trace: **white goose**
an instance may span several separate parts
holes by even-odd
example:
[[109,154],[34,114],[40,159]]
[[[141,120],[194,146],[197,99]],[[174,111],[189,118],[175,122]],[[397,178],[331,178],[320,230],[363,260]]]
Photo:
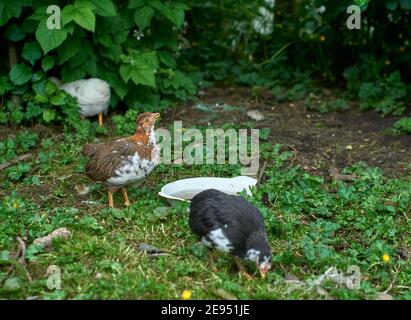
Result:
[[103,125],[103,113],[106,115],[110,101],[110,87],[108,83],[100,79],[96,78],[83,79],[63,84],[60,80],[54,77],[48,78],[58,86],[58,87],[77,99],[80,114],[85,117],[89,117],[98,115],[98,123],[101,128]]

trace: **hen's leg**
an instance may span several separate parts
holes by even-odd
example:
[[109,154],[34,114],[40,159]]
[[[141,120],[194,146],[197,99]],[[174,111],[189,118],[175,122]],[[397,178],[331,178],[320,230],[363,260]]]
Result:
[[122,188],[122,192],[125,203],[124,201],[124,205],[128,207],[129,205],[130,207],[130,202],[128,197],[127,190],[124,188]]
[[248,279],[249,280],[253,279],[253,277],[247,272],[242,264],[240,259],[238,257],[234,257],[234,261],[235,261],[239,271],[241,275],[242,275]]
[[113,199],[113,193],[110,191],[108,191],[108,197],[109,207],[114,208]]
[[211,249],[209,249],[208,252],[208,263],[209,267],[213,267],[214,263],[214,257]]
[[103,127],[103,114],[101,111],[98,115],[98,121],[99,127]]
[[208,249],[208,267],[211,268],[212,271],[216,272],[219,270],[215,267],[214,262],[214,258],[213,254],[212,249]]

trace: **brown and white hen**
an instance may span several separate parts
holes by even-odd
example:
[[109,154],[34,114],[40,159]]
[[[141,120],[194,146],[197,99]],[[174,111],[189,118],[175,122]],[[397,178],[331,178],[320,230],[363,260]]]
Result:
[[130,205],[126,187],[143,181],[152,171],[159,162],[159,149],[155,139],[154,128],[155,121],[161,115],[158,113],[152,113],[146,112],[138,115],[136,122],[137,129],[134,135],[109,142],[96,144],[87,144],[83,146],[82,154],[90,158],[86,167],[86,175],[94,181],[100,181],[107,185],[109,206],[113,208],[113,193],[121,189],[126,206]]

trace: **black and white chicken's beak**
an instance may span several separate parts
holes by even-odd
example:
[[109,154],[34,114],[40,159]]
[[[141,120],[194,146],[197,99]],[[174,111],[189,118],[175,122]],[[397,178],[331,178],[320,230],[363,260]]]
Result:
[[271,267],[271,264],[268,262],[264,262],[263,264],[259,266],[259,271],[262,279],[264,279],[266,275],[266,274]]

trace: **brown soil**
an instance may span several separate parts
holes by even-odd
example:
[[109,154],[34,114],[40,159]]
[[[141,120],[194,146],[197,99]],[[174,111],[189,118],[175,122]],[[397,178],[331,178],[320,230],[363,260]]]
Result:
[[[363,112],[354,106],[342,112],[321,113],[307,110],[302,102],[284,103],[277,103],[269,92],[262,93],[259,103],[252,95],[250,89],[229,87],[224,88],[211,88],[204,91],[196,102],[191,102],[170,110],[162,117],[166,123],[170,123],[174,120],[183,120],[183,128],[192,125],[220,125],[226,123],[245,123],[251,120],[246,114],[247,110],[259,109],[267,119],[254,123],[255,128],[271,128],[269,141],[282,144],[297,152],[294,162],[313,174],[328,174],[329,167],[336,167],[340,169],[360,161],[364,161],[370,165],[382,168],[385,174],[394,177],[398,177],[410,172],[411,156],[411,135],[394,135],[388,132],[398,117],[383,117],[379,114],[374,112]],[[200,101],[208,105],[217,103],[233,106],[242,107],[246,110],[224,111],[220,109],[214,114],[198,110],[192,107]]]

